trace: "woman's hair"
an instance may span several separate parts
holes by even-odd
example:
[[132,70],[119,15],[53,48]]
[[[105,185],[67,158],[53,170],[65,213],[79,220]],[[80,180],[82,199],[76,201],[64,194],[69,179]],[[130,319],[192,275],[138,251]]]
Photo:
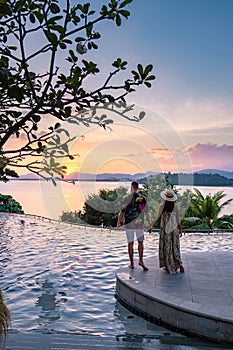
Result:
[[171,201],[165,201],[164,207],[163,208],[163,212],[167,212],[171,213],[173,211],[175,204],[175,202]]

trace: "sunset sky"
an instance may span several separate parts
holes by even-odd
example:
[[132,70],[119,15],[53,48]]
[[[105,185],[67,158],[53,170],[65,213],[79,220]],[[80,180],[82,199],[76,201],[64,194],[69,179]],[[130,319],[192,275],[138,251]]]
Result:
[[[111,132],[97,128],[83,129],[76,132],[85,134],[85,139],[73,143],[72,151],[81,155],[75,161],[67,162],[69,173],[74,171],[93,172],[121,172],[132,173],[149,171],[192,171],[209,168],[233,171],[233,20],[233,0],[135,0],[128,6],[131,13],[130,19],[124,21],[122,27],[118,28],[112,23],[104,23],[96,27],[102,34],[98,51],[92,51],[81,57],[98,63],[102,74],[95,79],[101,81],[111,69],[111,64],[118,56],[128,61],[129,72],[139,63],[145,64],[153,63],[156,78],[151,89],[141,88],[135,93],[129,96],[128,101],[135,104],[137,111],[145,110],[147,114],[142,123],[132,123],[118,119]],[[94,0],[93,5],[106,3]],[[58,63],[62,65],[62,57]]]

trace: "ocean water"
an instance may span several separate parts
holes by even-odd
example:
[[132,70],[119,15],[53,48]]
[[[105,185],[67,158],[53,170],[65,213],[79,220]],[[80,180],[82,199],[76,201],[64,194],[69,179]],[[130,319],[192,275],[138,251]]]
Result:
[[[82,209],[85,200],[88,195],[93,193],[97,193],[100,188],[113,189],[119,186],[124,186],[129,189],[131,184],[127,182],[89,182],[85,181],[77,182],[74,184],[58,181],[56,188],[52,183],[44,181],[20,181],[14,180],[6,183],[0,183],[0,193],[12,195],[22,206],[25,213],[34,214],[52,218],[57,220],[62,213],[62,211],[73,211]],[[213,187],[203,186],[198,188],[204,195],[216,193],[218,191],[223,191],[226,195],[225,200],[233,197],[233,187]],[[223,208],[221,214],[233,214],[233,200],[230,204]],[[182,191],[193,188],[189,186],[177,186]]]
[[[127,248],[125,233],[121,231],[100,230],[95,228],[79,227],[66,224],[58,224],[18,215],[0,214],[0,247],[1,251],[0,260],[0,288],[3,292],[4,297],[11,314],[11,332],[63,333],[84,334],[110,337],[139,336],[152,339],[159,344],[171,337],[169,349],[191,349],[199,349],[216,348],[217,345],[195,341],[159,326],[150,323],[134,315],[119,304],[114,298],[115,282],[115,271],[121,266],[128,264]],[[232,240],[232,234],[207,235],[199,234],[186,234],[181,240],[181,252],[218,250],[233,251]],[[158,251],[158,234],[146,234],[145,257],[153,255]]]

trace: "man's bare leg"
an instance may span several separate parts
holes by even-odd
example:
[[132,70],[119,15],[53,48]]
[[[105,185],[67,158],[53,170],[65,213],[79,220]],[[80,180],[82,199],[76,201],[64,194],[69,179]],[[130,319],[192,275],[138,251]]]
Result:
[[149,269],[144,265],[143,258],[143,253],[144,249],[143,240],[142,242],[138,242],[138,246],[139,258],[139,265],[144,269],[142,270],[146,271]]
[[133,255],[134,257],[134,252],[133,248],[134,242],[129,242],[128,245],[128,255],[129,253],[130,264],[129,266],[132,270],[134,267],[134,262]]

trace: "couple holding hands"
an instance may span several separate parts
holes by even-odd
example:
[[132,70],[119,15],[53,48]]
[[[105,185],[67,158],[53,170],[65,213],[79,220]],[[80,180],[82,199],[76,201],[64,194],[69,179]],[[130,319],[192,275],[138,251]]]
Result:
[[173,274],[180,270],[180,272],[184,272],[184,268],[182,264],[180,252],[180,244],[179,240],[182,236],[182,232],[180,222],[180,210],[178,205],[176,202],[177,196],[173,190],[167,189],[161,192],[161,196],[163,200],[159,208],[159,211],[157,217],[154,222],[151,222],[150,216],[146,202],[146,200],[139,192],[139,186],[138,182],[134,181],[131,184],[131,196],[126,198],[118,215],[117,227],[121,227],[122,223],[126,226],[126,233],[128,244],[128,251],[130,262],[129,268],[134,269],[134,233],[138,241],[139,264],[146,272],[148,269],[143,262],[143,253],[144,247],[143,243],[144,239],[144,218],[145,214],[149,224],[148,231],[151,232],[153,226],[160,220],[159,256],[159,262],[160,268],[164,268],[169,274]]

